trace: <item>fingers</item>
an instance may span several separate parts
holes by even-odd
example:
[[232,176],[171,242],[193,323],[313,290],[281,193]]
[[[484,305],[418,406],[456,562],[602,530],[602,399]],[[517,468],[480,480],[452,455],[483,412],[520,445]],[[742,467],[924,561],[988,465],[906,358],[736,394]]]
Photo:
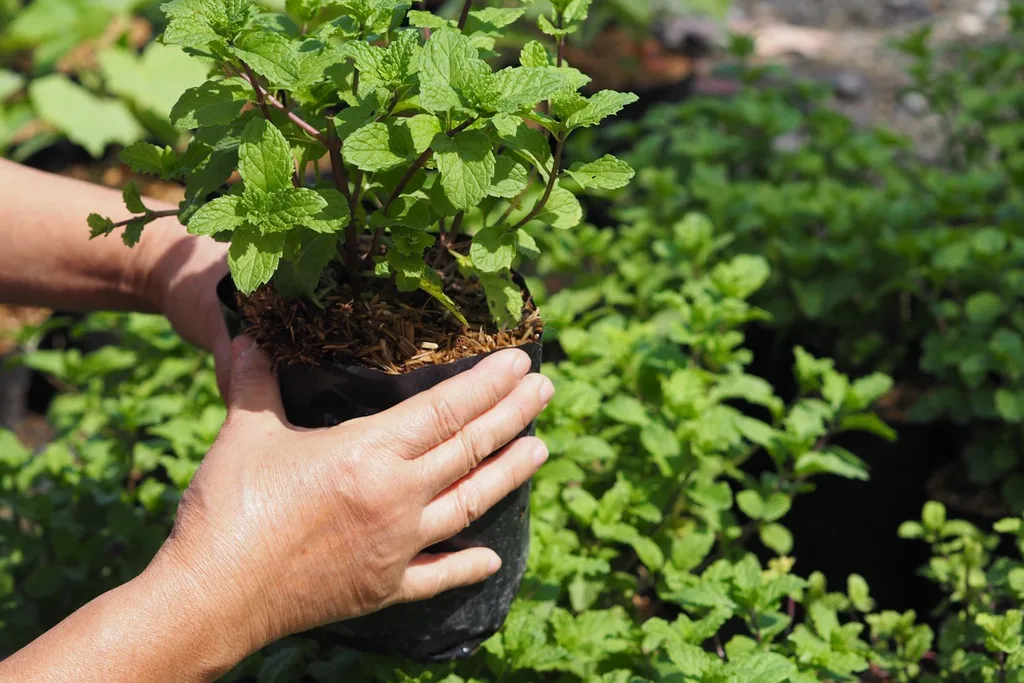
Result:
[[425,480],[435,488],[427,493],[436,494],[468,474],[487,457],[514,439],[540,414],[553,395],[554,387],[549,379],[539,374],[531,374],[521,381],[510,394],[499,403],[472,421],[452,437],[423,456],[418,463],[423,467]]
[[488,510],[528,481],[548,458],[548,449],[540,439],[529,437],[519,439],[446,490],[425,508],[422,517],[423,547],[427,547],[452,537],[478,519]]
[[219,336],[213,348],[213,353],[215,364],[215,370],[218,387],[225,402],[229,402],[230,392],[230,381],[232,370],[232,348],[230,339],[225,328],[224,334]]
[[286,422],[278,381],[273,372],[268,356],[248,336],[242,336],[235,339],[231,344],[232,360],[229,405],[229,414],[271,414],[282,422]]
[[475,418],[493,407],[512,392],[531,368],[530,357],[522,351],[510,349],[490,355],[473,368],[372,418],[373,429],[381,433],[380,443],[391,443],[393,452],[406,459],[414,459],[449,439]]
[[455,553],[431,555],[422,554],[413,559],[406,569],[396,602],[414,602],[428,599],[448,590],[478,583],[490,577],[499,570],[502,562],[495,552],[487,548],[474,548]]

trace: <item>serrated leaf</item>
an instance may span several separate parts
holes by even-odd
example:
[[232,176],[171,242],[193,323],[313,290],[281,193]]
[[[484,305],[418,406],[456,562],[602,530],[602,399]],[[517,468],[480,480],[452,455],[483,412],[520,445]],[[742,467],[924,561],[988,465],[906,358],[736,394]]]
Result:
[[549,98],[573,84],[577,79],[570,80],[570,69],[551,67],[510,67],[493,74],[494,86],[499,94],[497,105],[497,111],[509,114],[533,108],[536,104]]
[[52,74],[32,81],[29,86],[29,94],[39,117],[62,132],[72,141],[82,146],[95,158],[101,157],[107,145],[115,143],[128,145],[142,138],[146,134],[127,107],[120,101],[101,99],[61,74]]
[[637,101],[638,97],[631,93],[623,93],[609,90],[605,90],[597,93],[587,99],[585,105],[567,118],[566,125],[570,130],[580,128],[593,126],[605,119],[616,114],[626,106]]
[[476,234],[472,240],[470,250],[470,257],[474,266],[481,271],[487,273],[496,273],[511,268],[516,252],[514,234],[497,226],[488,226]]
[[187,229],[190,234],[212,236],[222,232],[234,231],[245,223],[246,217],[240,197],[230,195],[215,199],[201,207],[192,217],[188,223]]
[[339,191],[327,188],[317,189],[316,193],[324,200],[325,204],[317,213],[304,217],[301,222],[303,226],[317,232],[324,233],[334,233],[342,230],[348,225],[350,217],[350,210],[347,200]]
[[292,187],[291,180],[294,167],[294,159],[290,146],[281,132],[272,124],[262,119],[254,119],[245,126],[238,152],[238,171],[244,182],[246,191],[253,189],[269,194],[274,191]]
[[327,207],[327,201],[319,194],[311,189],[290,187],[270,193],[267,198],[267,213],[257,223],[263,233],[280,232],[286,232],[300,225],[304,225],[308,222],[315,223],[314,217]]
[[567,172],[583,189],[594,189],[615,190],[627,186],[636,173],[627,163],[607,154],[600,160],[586,164],[578,163],[574,164]]
[[258,74],[266,78],[273,85],[283,87],[294,86],[300,79],[300,67],[295,48],[288,38],[278,33],[267,30],[258,30],[245,33],[236,40],[232,50],[235,55],[244,61]]
[[170,119],[174,126],[181,130],[189,130],[197,128],[231,124],[236,120],[244,105],[249,101],[253,88],[241,79],[233,78],[221,81],[208,81],[197,87],[186,90],[172,108],[170,114]]
[[540,255],[540,251],[533,237],[528,233],[523,230],[515,230],[516,246],[517,252],[526,258],[531,259],[537,259]]
[[511,199],[516,197],[527,188],[529,176],[528,171],[520,164],[510,157],[502,155],[496,158],[494,177],[489,192],[489,196]]
[[269,282],[277,269],[282,257],[285,243],[285,236],[282,232],[266,235],[261,234],[255,230],[246,228],[234,231],[228,254],[228,263],[234,283],[243,294],[249,295],[261,286]]
[[557,229],[569,229],[577,226],[582,221],[583,211],[579,201],[571,191],[556,185],[542,211],[535,219]]
[[494,31],[509,26],[517,21],[527,12],[527,8],[523,7],[517,8],[487,7],[471,11],[466,26],[466,32],[469,36],[478,31]]
[[109,218],[96,213],[92,213],[87,218],[87,223],[90,228],[90,238],[94,238],[109,235],[115,229],[113,221]]
[[157,176],[164,180],[170,180],[178,174],[178,156],[170,146],[161,147],[143,142],[136,142],[123,149],[119,155],[120,160],[135,172]]
[[333,234],[319,234],[299,228],[287,234],[284,257],[274,276],[274,285],[277,292],[286,298],[307,297],[313,294],[321,278],[322,272],[337,254],[337,236]]
[[521,288],[507,277],[500,274],[479,273],[479,280],[484,288],[489,310],[493,320],[501,327],[512,329],[518,326],[521,320],[524,303]]
[[490,77],[491,68],[479,58],[477,50],[470,39],[457,30],[442,28],[432,35],[423,50],[420,65],[420,104],[429,111],[446,112],[463,106],[463,91],[481,79]]
[[401,119],[398,124],[405,127],[408,131],[412,146],[412,153],[416,155],[421,154],[428,149],[435,138],[442,130],[442,123],[436,116],[428,114],[419,114],[412,117]]
[[869,479],[867,468],[861,460],[844,449],[837,447],[831,447],[822,452],[807,452],[797,458],[795,471],[798,476],[809,476],[824,473],[833,474],[844,478],[865,481]]
[[453,137],[438,135],[433,145],[441,182],[445,196],[455,209],[462,210],[473,208],[489,194],[495,174],[496,162],[489,138],[483,133],[476,131],[465,131]]
[[127,209],[134,214],[146,213],[147,210],[142,201],[141,194],[137,184],[133,181],[126,184],[122,191],[122,197]]
[[525,67],[530,67],[534,68],[550,66],[550,58],[546,49],[541,42],[534,40],[528,42],[523,48],[520,55],[520,64]]
[[231,34],[231,27],[224,3],[216,0],[172,0],[161,5],[161,9],[169,20],[163,35],[164,42],[185,47],[204,48],[211,43],[221,40],[222,34]]
[[372,172],[386,171],[397,167],[408,161],[414,155],[413,142],[409,129],[392,122],[373,122],[352,133],[345,142],[343,152],[345,161],[365,171]]

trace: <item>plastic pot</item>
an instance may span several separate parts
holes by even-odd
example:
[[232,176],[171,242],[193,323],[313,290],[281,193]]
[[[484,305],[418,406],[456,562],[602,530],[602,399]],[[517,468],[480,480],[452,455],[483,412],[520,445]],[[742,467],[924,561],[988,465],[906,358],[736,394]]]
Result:
[[[499,572],[482,584],[454,590],[423,602],[392,606],[378,613],[321,628],[336,643],[364,651],[400,656],[419,662],[441,662],[470,656],[482,642],[498,631],[507,616],[525,573],[529,542],[529,483],[525,484],[456,536],[424,551],[442,553],[483,546],[493,549],[503,560]],[[294,425],[307,428],[328,427],[386,410],[405,400],[477,365],[488,353],[446,364],[429,366],[401,375],[391,375],[361,366],[334,364],[280,366],[278,376],[286,415]],[[217,292],[232,338],[244,332],[246,326],[236,306],[236,290],[229,276],[218,284]],[[532,372],[540,372],[542,344],[531,343],[521,347],[532,358]],[[535,427],[532,423],[520,436],[532,435]]]

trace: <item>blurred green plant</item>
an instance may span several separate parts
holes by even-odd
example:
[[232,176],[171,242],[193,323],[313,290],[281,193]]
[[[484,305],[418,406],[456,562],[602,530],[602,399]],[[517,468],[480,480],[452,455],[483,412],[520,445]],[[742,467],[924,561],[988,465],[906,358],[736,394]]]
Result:
[[641,121],[613,126],[590,137],[630,150],[624,157],[639,173],[629,189],[615,195],[611,221],[652,220],[667,226],[691,210],[703,211],[733,239],[730,253],[761,253],[772,265],[773,277],[756,302],[771,313],[777,327],[813,344],[816,351],[835,357],[844,370],[881,369],[917,386],[924,395],[911,412],[912,420],[951,420],[974,427],[976,435],[964,461],[974,483],[1000,486],[1016,510],[1024,510],[1024,482],[1016,449],[1024,434],[1024,96],[1024,51],[1024,3],[1014,0],[1009,9],[1011,32],[1002,42],[938,51],[925,30],[908,37],[901,46],[914,60],[909,72],[914,90],[928,98],[935,117],[943,122],[945,142],[938,159],[919,159],[910,140],[884,130],[858,130],[850,120],[828,108],[829,89],[819,85],[792,82],[782,71],[747,63],[753,47],[747,39],[734,39],[742,91],[731,99],[696,98],[683,104],[658,106]]

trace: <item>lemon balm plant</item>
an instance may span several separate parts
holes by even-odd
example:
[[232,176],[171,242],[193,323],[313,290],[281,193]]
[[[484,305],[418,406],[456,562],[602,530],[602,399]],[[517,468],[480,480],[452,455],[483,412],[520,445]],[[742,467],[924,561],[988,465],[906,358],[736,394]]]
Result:
[[[186,197],[176,211],[150,211],[132,185],[124,193],[132,218],[119,222],[94,214],[89,221],[94,237],[122,228],[125,244],[136,244],[145,225],[173,213],[194,234],[228,242],[229,275],[217,289],[233,334],[246,329],[275,360],[288,419],[303,427],[321,427],[380,411],[470,367],[488,352],[511,345],[525,348],[539,372],[543,324],[513,264],[539,252],[526,227],[574,228],[582,219],[582,208],[572,189],[614,190],[630,182],[633,169],[611,156],[565,167],[563,150],[571,132],[596,125],[637,98],[611,90],[581,95],[589,79],[563,59],[564,40],[587,18],[590,0],[555,0],[537,22],[552,47],[529,41],[509,66],[495,70],[497,41],[530,7],[478,7],[466,0],[455,17],[446,18],[395,0],[288,0],[285,13],[264,12],[245,0],[174,0],[162,6],[169,20],[162,41],[179,46],[209,65],[209,80],[185,92],[171,112],[174,126],[195,133],[184,152],[139,142],[125,149],[121,158],[134,170],[186,182]],[[528,484],[438,551],[483,544],[503,557],[503,569],[485,585],[332,627],[349,644],[433,661],[466,655],[501,626],[526,568]]]

